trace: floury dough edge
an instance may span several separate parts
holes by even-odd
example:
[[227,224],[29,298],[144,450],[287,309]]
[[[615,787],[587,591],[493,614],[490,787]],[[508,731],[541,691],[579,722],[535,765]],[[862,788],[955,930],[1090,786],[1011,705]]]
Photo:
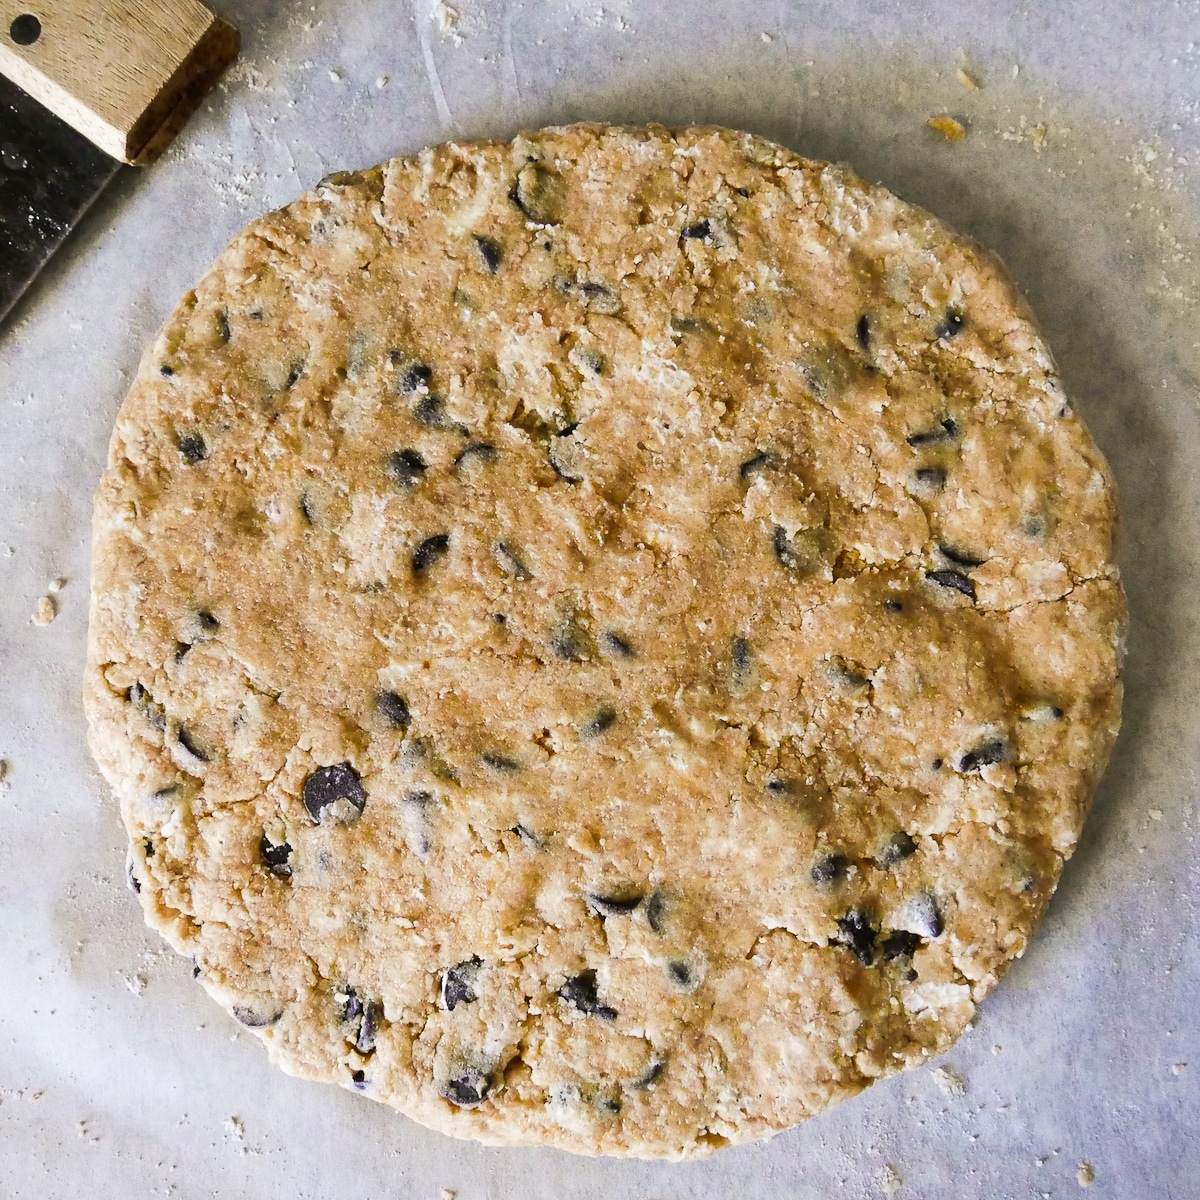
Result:
[[575,1152],[687,1157],[778,1131],[950,1046],[1033,931],[1073,846],[1118,728],[1125,605],[1112,553],[1117,511],[1109,469],[1065,397],[1024,304],[996,259],[882,189],[741,132],[580,126],[433,150],[330,180],[240,234],[164,326],[119,413],[96,506],[87,703],[92,751],[118,796],[131,839],[130,875],[150,924],[196,964],[199,980],[291,1073],[352,1086],[443,1132],[496,1144],[552,1144]]

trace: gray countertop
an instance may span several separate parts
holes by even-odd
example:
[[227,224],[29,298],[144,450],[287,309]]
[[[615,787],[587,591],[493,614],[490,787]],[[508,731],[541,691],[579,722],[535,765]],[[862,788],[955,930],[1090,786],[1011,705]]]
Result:
[[[0,753],[8,772],[0,787],[0,1195],[351,1197],[565,1198],[816,1197],[1063,1197],[1079,1192],[1081,1162],[1095,1171],[1089,1197],[1200,1196],[1200,969],[1197,780],[1200,750],[1200,180],[1200,3],[835,0],[569,0],[313,3],[231,0],[224,9],[244,31],[243,57],[159,164],[120,176],[0,330]],[[1081,843],[1036,940],[983,1008],[979,1023],[940,1064],[886,1081],[859,1098],[772,1141],[685,1166],[579,1159],[551,1151],[491,1150],[442,1138],[358,1096],[283,1076],[191,981],[189,964],[161,948],[124,886],[124,838],[114,806],[87,756],[79,693],[85,643],[90,506],[114,415],[145,345],[176,302],[240,226],[336,169],[359,167],[451,137],[509,136],[519,128],[580,119],[746,127],[812,156],[840,159],[999,251],[1029,297],[1076,403],[1114,467],[1124,500],[1121,562],[1132,609],[1125,726]],[[952,145],[924,124],[931,114],[953,113],[969,132]],[[30,623],[39,598],[61,577],[55,621]]]

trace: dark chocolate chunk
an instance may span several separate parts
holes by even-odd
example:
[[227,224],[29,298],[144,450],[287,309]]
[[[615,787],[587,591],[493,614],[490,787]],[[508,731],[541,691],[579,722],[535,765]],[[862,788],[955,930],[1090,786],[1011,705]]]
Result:
[[657,933],[663,932],[668,907],[666,898],[662,890],[655,890],[646,898],[644,911],[651,930]]
[[493,548],[496,559],[501,568],[507,575],[520,581],[528,581],[533,577],[531,572],[522,559],[509,545],[497,540]]
[[936,337],[940,340],[946,340],[954,337],[961,331],[965,324],[965,316],[957,310],[948,310],[945,316],[936,328]]
[[622,1105],[618,1099],[608,1096],[597,1096],[595,1103],[597,1108],[602,1112],[610,1116],[614,1116],[620,1113]]
[[496,447],[490,444],[481,442],[471,442],[456,457],[454,463],[456,469],[460,469],[465,464],[470,464],[474,462],[488,462],[495,461],[499,456],[499,452]]
[[405,448],[393,452],[387,459],[386,470],[391,479],[398,485],[405,488],[411,488],[419,481],[427,469],[427,464],[423,458],[415,449]]
[[357,819],[365,807],[367,795],[362,785],[360,775],[348,761],[336,764],[320,767],[307,778],[303,786],[303,803],[314,823],[320,823],[326,810],[332,808],[331,816],[340,823],[350,823]]
[[800,560],[793,547],[786,531],[783,526],[775,526],[773,540],[774,551],[779,562],[786,570],[797,571],[800,566]]
[[937,771],[941,769],[943,765],[943,758],[936,758],[931,764],[931,770]]
[[681,232],[680,237],[684,239],[697,239],[702,240],[711,236],[711,226],[709,220],[705,219],[685,227]]
[[[404,394],[415,394],[429,387],[432,379],[432,369],[427,365],[417,362],[408,361],[399,373],[397,380],[397,389]],[[401,362],[405,361],[402,355],[397,351],[391,351],[392,362]]]
[[209,452],[204,440],[198,433],[177,433],[176,438],[176,446],[186,462],[190,465],[195,465],[207,458]]
[[908,436],[906,440],[912,447],[920,447],[926,445],[952,441],[956,438],[958,431],[957,423],[950,417],[946,417],[941,421],[939,426],[927,431],[918,432]]
[[693,982],[692,969],[688,963],[678,960],[672,960],[667,965],[668,973],[673,982],[681,988],[688,988]]
[[442,1083],[439,1090],[442,1097],[458,1107],[471,1108],[478,1106],[486,1096],[490,1086],[490,1075],[478,1069],[468,1069],[461,1074]]
[[970,578],[962,572],[957,570],[936,570],[926,572],[926,578],[944,588],[958,591],[972,599],[976,600],[976,593],[974,585]]
[[215,315],[215,329],[217,338],[220,343],[228,343],[231,336],[231,331],[227,313],[223,311],[218,310]]
[[556,656],[567,661],[582,661],[589,657],[590,640],[575,618],[571,617],[560,622],[552,632],[549,641],[549,647]]
[[432,567],[447,553],[450,543],[450,538],[448,534],[443,533],[430,536],[422,541],[417,547],[412,556],[412,569],[414,574],[421,575]]
[[524,845],[532,849],[539,849],[543,848],[544,844],[543,840],[522,824],[518,824],[509,831],[516,834],[520,839]]
[[610,630],[604,630],[600,636],[600,644],[605,653],[613,657],[628,659],[636,658],[636,652],[630,643],[618,634]]
[[978,773],[982,767],[1003,762],[1008,758],[1009,746],[1005,738],[993,738],[983,742],[963,754],[959,760],[958,771],[962,773]]
[[871,325],[869,315],[865,313],[860,316],[857,323],[855,332],[857,341],[862,350],[867,351],[870,349],[871,334]]
[[660,1059],[652,1059],[645,1072],[637,1079],[631,1082],[628,1086],[633,1090],[643,1090],[656,1082],[661,1076],[664,1064]]
[[503,255],[500,245],[493,239],[480,235],[473,235],[473,241],[481,263],[485,271],[490,274],[497,274],[503,259]]
[[310,526],[314,524],[314,513],[311,502],[307,493],[302,493],[299,500],[299,507],[306,523]]
[[773,457],[767,451],[762,451],[742,463],[739,468],[739,477],[744,480],[750,478],[773,465]]
[[737,692],[743,690],[750,684],[754,670],[754,659],[748,640],[741,638],[737,638],[732,642],[729,675],[730,687]]
[[892,612],[902,612],[904,607],[902,602],[891,598],[884,600],[884,606],[887,611]]
[[421,396],[414,406],[412,411],[414,419],[420,424],[429,428],[439,429],[446,428],[449,424],[443,401],[432,394],[428,393]]
[[644,899],[644,895],[639,893],[630,893],[618,895],[600,895],[593,893],[586,893],[585,898],[588,906],[601,917],[612,917],[628,915],[636,910]]
[[600,1002],[597,993],[597,971],[589,969],[566,981],[558,991],[558,995],[573,1008],[584,1015],[600,1017],[605,1020],[614,1020],[617,1015],[616,1010]]
[[492,618],[495,623],[501,626],[505,626],[507,623],[507,616],[502,613],[494,613]]
[[765,786],[768,791],[775,795],[790,795],[792,790],[791,784],[787,780],[776,777],[768,779]]
[[286,391],[291,389],[298,381],[303,373],[306,364],[302,362],[292,364],[289,373],[282,390]]
[[363,1090],[367,1085],[366,1077],[364,1070],[357,1069],[351,1072],[351,1079],[353,1084],[356,1089]]
[[915,470],[915,479],[920,486],[929,491],[942,491],[945,487],[948,476],[946,469],[941,467],[926,467]]
[[555,224],[560,221],[565,207],[565,189],[561,177],[551,170],[538,164],[528,163],[518,174],[508,197],[530,220],[540,224]]
[[813,883],[821,887],[827,887],[841,880],[844,876],[849,865],[845,856],[836,852],[821,856],[814,861],[810,870],[810,877]]
[[927,891],[908,902],[904,908],[904,916],[907,923],[915,932],[926,938],[938,938],[944,930],[944,922],[940,907],[935,896]]
[[276,1023],[282,1015],[282,1010],[270,1012],[254,1007],[242,1005],[232,1005],[232,1014],[238,1022],[249,1028],[263,1028],[268,1027]]
[[919,934],[908,931],[901,930],[889,932],[879,945],[882,956],[885,960],[890,961],[900,958],[910,958],[920,946],[922,940]]
[[377,708],[379,713],[391,726],[405,731],[411,723],[411,713],[404,698],[394,691],[381,691],[377,697]]
[[616,292],[606,284],[595,281],[585,281],[578,284],[578,289],[589,308],[593,308],[602,313],[611,313],[616,311],[621,307],[619,298]]
[[511,774],[521,771],[521,763],[514,759],[502,754],[488,751],[481,754],[480,759],[485,765],[503,774]]
[[905,831],[900,831],[891,837],[882,847],[876,859],[877,865],[883,868],[888,868],[916,853],[917,845],[916,841]]
[[609,706],[602,706],[580,727],[580,736],[585,739],[592,739],[607,731],[615,722],[617,715],[616,710]]
[[969,568],[973,568],[983,565],[986,559],[975,556],[944,543],[939,543],[938,548],[943,557],[957,565]]
[[837,921],[839,933],[834,940],[850,949],[863,966],[871,966],[875,959],[875,943],[877,932],[872,925],[868,914],[858,909],[853,909]]
[[293,869],[290,860],[292,848],[286,841],[279,844],[272,843],[265,833],[260,842],[260,855],[264,864],[271,873],[281,879],[290,879],[293,873]]
[[134,870],[134,860],[131,854],[127,859],[127,886],[135,893],[140,894],[141,890],[141,884]]
[[482,959],[476,955],[471,958],[445,969],[442,976],[440,993],[442,1006],[448,1011],[453,1011],[458,1004],[472,1003],[478,1000],[478,977],[483,964]]
[[175,375],[175,369],[166,364],[160,365],[160,375],[168,378]]
[[140,709],[154,728],[160,731],[166,731],[166,719],[165,710],[162,705],[157,703],[149,692],[140,682],[135,682],[127,692],[127,699],[136,707]]

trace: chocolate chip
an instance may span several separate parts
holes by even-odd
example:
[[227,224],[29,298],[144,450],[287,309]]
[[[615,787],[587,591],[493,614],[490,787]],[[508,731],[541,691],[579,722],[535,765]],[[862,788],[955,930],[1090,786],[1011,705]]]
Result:
[[792,790],[791,784],[787,780],[775,777],[767,780],[766,785],[766,789],[774,795],[790,795]]
[[904,907],[902,917],[910,930],[925,938],[938,938],[944,930],[944,922],[940,907],[934,895],[930,892],[925,892],[911,900]]
[[711,226],[709,221],[705,219],[685,227],[680,233],[680,237],[684,239],[697,239],[702,240],[711,236]]
[[501,248],[497,242],[490,238],[480,235],[473,235],[473,242],[481,263],[485,271],[490,274],[496,274],[502,262],[503,256]]
[[882,956],[885,960],[890,961],[900,958],[910,958],[920,946],[922,940],[920,935],[909,931],[900,930],[891,932],[883,939],[880,945],[880,949]]
[[276,845],[264,834],[260,842],[260,855],[264,864],[271,873],[281,879],[290,879],[293,873],[293,869],[290,860],[292,848],[286,841]]
[[875,941],[877,933],[870,921],[868,914],[859,909],[853,909],[837,921],[839,934],[834,940],[850,949],[863,966],[871,966],[875,958]]
[[166,728],[166,716],[164,707],[157,703],[147,689],[139,682],[135,682],[129,689],[126,695],[127,700],[137,708],[141,710],[153,728],[163,732]]
[[468,1069],[461,1074],[442,1083],[439,1090],[443,1098],[460,1108],[472,1108],[478,1106],[486,1096],[490,1087],[490,1078],[488,1073],[478,1069]]
[[239,1023],[250,1028],[264,1028],[274,1025],[282,1015],[282,1009],[271,1013],[250,1006],[238,1005],[232,1005],[232,1014]]
[[132,854],[127,858],[127,886],[135,893],[140,894],[141,890],[141,884],[134,870],[134,860]]
[[664,1065],[661,1060],[654,1058],[649,1064],[645,1072],[637,1079],[628,1084],[629,1088],[633,1090],[643,1090],[656,1082],[661,1076]]
[[367,1055],[375,1050],[379,1018],[383,1008],[376,1000],[360,998],[355,988],[347,987],[340,1002],[341,1020],[346,1029],[346,1039],[360,1054]]
[[465,465],[469,465],[474,462],[488,462],[495,461],[499,456],[499,452],[495,446],[487,443],[474,442],[467,445],[456,457],[454,463],[456,469],[460,469]]
[[622,1105],[618,1099],[608,1096],[598,1096],[595,1102],[596,1106],[599,1110],[607,1115],[614,1116],[620,1113]]
[[664,893],[660,890],[655,890],[645,900],[645,914],[651,930],[656,933],[662,933],[665,925],[668,905]]
[[607,731],[616,720],[617,714],[614,708],[607,706],[602,706],[580,727],[580,736],[584,739],[592,739]]
[[938,548],[941,554],[950,561],[960,566],[971,568],[979,567],[985,563],[986,559],[977,557],[967,552],[960,550],[945,543],[939,543]]
[[412,569],[415,575],[421,575],[432,567],[447,553],[450,543],[450,536],[444,533],[430,536],[422,541],[417,547],[412,556]]
[[314,823],[321,823],[326,810],[330,810],[330,815],[336,823],[348,824],[358,819],[365,807],[367,795],[362,785],[360,775],[348,761],[337,764],[320,767],[307,778],[303,786],[303,803]]
[[1009,753],[1009,745],[1005,738],[994,738],[983,742],[961,755],[957,770],[962,773],[978,773],[984,766],[997,764],[1005,761]]
[[844,877],[849,864],[845,856],[836,852],[822,856],[814,861],[810,870],[810,877],[813,883],[820,887],[830,886],[839,881]]
[[504,573],[519,581],[528,581],[533,577],[531,572],[522,559],[510,546],[498,540],[494,545],[493,550],[497,561]]
[[427,469],[427,464],[421,455],[414,449],[407,448],[394,451],[387,459],[386,470],[391,479],[398,485],[404,488],[411,488],[419,481]]
[[428,388],[432,379],[432,368],[427,365],[409,360],[406,361],[399,351],[391,351],[390,356],[393,362],[405,364],[400,371],[397,380],[397,388],[403,394],[415,394]]
[[931,769],[934,771],[939,771],[943,765],[943,758],[936,758],[931,764]]
[[307,493],[302,493],[299,500],[299,506],[303,517],[306,523],[310,526],[314,524],[314,513],[312,508],[312,504]]
[[972,599],[976,600],[976,591],[973,583],[968,576],[957,570],[936,570],[926,572],[926,578],[932,582],[944,588],[958,591]]
[[883,868],[888,868],[916,853],[917,845],[916,841],[905,831],[900,831],[891,837],[882,847],[876,859],[877,865]]
[[518,824],[509,831],[518,836],[524,845],[532,849],[542,849],[545,843],[543,839],[539,837],[528,828],[522,824]]
[[303,373],[306,364],[303,362],[297,362],[292,365],[282,390],[286,391],[291,389],[298,381]]
[[965,324],[965,317],[961,312],[952,309],[947,311],[943,319],[936,328],[936,337],[940,340],[946,340],[954,337],[961,331]]
[[566,981],[558,991],[558,995],[574,1009],[584,1015],[600,1017],[605,1020],[614,1020],[617,1015],[616,1010],[600,1002],[597,993],[597,976],[595,970],[586,970],[578,975]]
[[378,694],[376,702],[378,712],[392,727],[404,730],[408,728],[411,722],[411,712],[404,698],[394,691],[383,691]]
[[627,915],[635,911],[643,901],[645,895],[638,893],[625,893],[618,895],[600,895],[593,893],[587,893],[585,897],[587,904],[594,912],[603,917],[614,917]]
[[621,304],[618,294],[614,289],[603,283],[592,281],[584,281],[578,285],[578,290],[582,297],[583,301],[588,309],[604,315],[612,315],[620,310]]
[[920,447],[926,445],[952,441],[956,438],[958,431],[957,425],[953,418],[947,417],[942,420],[939,426],[931,430],[919,432],[908,436],[906,440],[912,447]]
[[610,630],[604,630],[600,636],[600,644],[605,653],[613,657],[631,659],[636,657],[636,652],[630,643],[618,634]]
[[503,774],[512,774],[522,770],[521,763],[514,759],[499,753],[491,752],[485,752],[480,755],[480,760],[487,766]]
[[447,428],[450,424],[442,400],[431,394],[424,394],[414,406],[412,411],[414,419],[420,424],[429,428],[440,429]]
[[741,464],[739,468],[739,477],[744,480],[752,477],[773,465],[773,456],[763,450]]
[[556,656],[564,660],[576,662],[584,660],[590,656],[590,638],[574,617],[569,617],[560,622],[551,633],[548,646]]
[[793,548],[786,530],[781,526],[775,526],[773,538],[774,551],[780,564],[789,570],[794,571],[798,570],[800,566],[800,561]]
[[201,762],[210,762],[211,754],[198,740],[195,734],[184,725],[180,725],[178,730],[177,737],[178,742],[188,753]]
[[692,969],[688,963],[676,960],[667,964],[668,973],[674,983],[681,988],[688,988],[693,982]]
[[732,642],[729,675],[730,688],[735,691],[742,691],[748,686],[752,679],[754,671],[754,658],[748,641],[742,638],[737,638]]
[[493,621],[500,626],[505,626],[507,623],[507,616],[502,613],[494,613],[492,616]]
[[220,628],[220,622],[212,613],[206,610],[198,610],[195,614],[194,619],[196,627],[203,636],[210,638],[214,636]]
[[565,206],[565,189],[562,179],[554,172],[536,163],[529,163],[519,172],[509,195],[510,200],[532,221],[542,224],[556,224],[561,220]]
[[164,377],[171,377],[175,375],[175,369],[166,364],[160,365],[160,375]]
[[941,467],[927,467],[917,469],[914,474],[917,484],[924,490],[928,492],[941,492],[945,487],[948,476],[946,469]]
[[885,609],[890,612],[902,612],[904,608],[903,603],[894,599],[886,599],[884,602]]
[[359,1068],[351,1072],[351,1079],[356,1089],[363,1090],[367,1086],[365,1072]]
[[483,964],[482,959],[476,955],[456,965],[445,969],[442,976],[440,993],[442,1006],[448,1011],[453,1011],[458,1004],[472,1003],[478,1000],[478,977]]
[[215,330],[218,341],[222,343],[229,343],[231,334],[227,313],[223,311],[217,311],[215,314]]
[[865,351],[870,350],[871,332],[871,327],[869,315],[865,313],[860,316],[857,323],[855,332],[858,345]]
[[204,440],[198,433],[177,433],[176,438],[176,446],[188,465],[195,465],[207,458],[209,452]]

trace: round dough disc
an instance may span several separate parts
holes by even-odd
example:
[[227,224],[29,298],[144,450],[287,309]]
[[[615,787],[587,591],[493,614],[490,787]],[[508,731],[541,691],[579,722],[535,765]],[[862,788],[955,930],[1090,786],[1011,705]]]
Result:
[[92,750],[119,798],[131,841],[130,876],[149,922],[196,965],[199,981],[291,1073],[341,1083],[454,1136],[612,1154],[685,1157],[778,1131],[952,1045],[1000,974],[1023,951],[1071,850],[1118,727],[1125,606],[1112,552],[1117,511],[1109,469],[1068,402],[1023,302],[996,259],[883,189],[742,132],[577,126],[522,135],[511,143],[450,144],[329,180],[239,234],[164,326],[120,411],[97,503],[87,702]]

